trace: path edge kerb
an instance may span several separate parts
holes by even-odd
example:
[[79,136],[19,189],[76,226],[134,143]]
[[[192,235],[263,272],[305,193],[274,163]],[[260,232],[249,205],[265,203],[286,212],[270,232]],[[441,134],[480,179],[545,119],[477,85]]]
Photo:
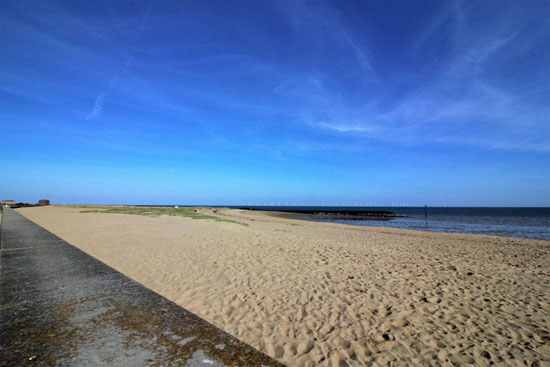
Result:
[[[175,306],[183,309],[190,314],[211,325],[217,329],[222,332],[227,333],[227,332],[203,319],[203,318],[188,310],[179,305],[173,301],[165,297],[134,279],[121,272],[90,254],[83,250],[73,245],[69,242],[58,236],[52,232],[40,225],[30,219],[22,214],[13,209],[12,210],[19,215],[30,221],[34,224],[50,234],[64,242],[78,252],[80,252],[92,258],[110,270],[114,272],[119,273],[122,277],[131,282],[134,282],[138,284],[149,291],[163,298]],[[0,234],[1,237],[1,231]]]
[[[160,349],[149,342],[150,338],[170,339],[166,335],[178,336],[182,341],[191,337],[196,340],[183,345],[168,340],[169,352],[160,355],[161,359],[144,365],[162,365],[166,362],[173,366],[186,365],[188,360],[198,366],[213,364],[200,363],[201,356],[208,355],[218,361],[213,366],[221,366],[237,364],[243,366],[265,366],[284,367],[284,365],[209,322],[66,241],[12,208],[3,212],[0,228],[0,238],[5,235],[6,216],[18,216],[26,221],[33,226],[45,235],[44,246],[18,248],[16,252],[3,251],[0,246],[1,272],[0,284],[8,285],[5,293],[18,292],[25,304],[23,311],[14,306],[11,296],[3,297],[6,308],[12,310],[14,316],[8,316],[8,327],[14,330],[33,331],[52,328],[46,316],[44,320],[32,313],[31,323],[18,330],[21,320],[27,322],[30,312],[43,313],[45,309],[41,305],[44,299],[49,299],[47,306],[58,311],[67,298],[84,297],[84,302],[77,305],[76,312],[88,311],[91,305],[107,306],[117,312],[125,314],[123,321],[129,323],[131,328],[139,321],[138,329],[144,325],[148,331],[142,332],[141,337],[137,337],[137,343],[154,352]],[[78,295],[63,290],[63,295],[60,299],[56,294],[57,290],[45,278],[56,278],[76,274],[77,278],[94,280],[94,271],[99,271],[99,281],[80,290]],[[4,357],[12,361],[19,361],[34,349],[38,348],[43,351],[44,342],[24,346],[29,343],[23,331],[17,340],[4,339],[2,347],[7,353]],[[59,261],[65,266],[50,272],[49,268],[40,270],[32,276],[33,281],[40,287],[47,286],[49,293],[38,292],[36,298],[30,299],[24,295],[37,291],[35,283],[30,285],[25,281],[18,279],[24,269],[17,267],[26,261],[31,266],[49,262],[55,264]],[[104,329],[121,324],[121,318],[108,311],[97,318]],[[44,358],[48,354],[71,366],[79,363],[56,349],[43,353]],[[89,321],[74,326],[86,334]],[[59,246],[48,247],[48,241],[59,241]],[[40,235],[29,240],[23,237],[22,241],[40,241]],[[10,228],[10,239],[18,238],[17,232],[13,233]],[[94,345],[100,355],[106,351]],[[133,362],[123,360],[121,364],[111,364],[124,367],[126,362]],[[85,278],[91,270],[91,278]],[[226,348],[218,348],[221,342]],[[6,238],[1,245],[6,246]],[[123,339],[126,331],[122,330],[122,335]],[[122,349],[121,356],[126,355]],[[7,316],[5,312],[2,318]]]

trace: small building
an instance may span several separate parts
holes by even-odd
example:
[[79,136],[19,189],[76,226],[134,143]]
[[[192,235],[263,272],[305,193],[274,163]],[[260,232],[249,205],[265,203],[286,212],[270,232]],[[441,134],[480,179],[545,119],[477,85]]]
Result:
[[50,201],[46,199],[41,199],[43,200],[39,200],[38,205],[41,206],[45,206],[50,205]]
[[15,201],[13,200],[3,200],[1,203],[2,207],[8,207],[12,205],[15,205]]

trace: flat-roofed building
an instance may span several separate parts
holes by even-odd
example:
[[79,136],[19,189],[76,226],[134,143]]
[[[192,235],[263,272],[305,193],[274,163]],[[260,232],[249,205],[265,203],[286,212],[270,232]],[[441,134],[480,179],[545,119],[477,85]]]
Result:
[[50,201],[46,199],[41,199],[43,200],[39,200],[38,205],[41,206],[45,206],[50,205]]

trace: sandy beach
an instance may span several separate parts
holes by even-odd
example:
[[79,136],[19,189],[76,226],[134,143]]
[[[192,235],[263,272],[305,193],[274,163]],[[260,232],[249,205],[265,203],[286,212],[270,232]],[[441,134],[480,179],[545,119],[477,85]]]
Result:
[[82,213],[83,208],[51,206],[17,209],[20,213],[77,247],[289,366],[527,366],[550,366],[550,241],[518,239],[490,236],[436,233],[302,221],[262,212],[226,209],[199,209],[203,213],[235,222],[168,216],[152,217],[126,214]]

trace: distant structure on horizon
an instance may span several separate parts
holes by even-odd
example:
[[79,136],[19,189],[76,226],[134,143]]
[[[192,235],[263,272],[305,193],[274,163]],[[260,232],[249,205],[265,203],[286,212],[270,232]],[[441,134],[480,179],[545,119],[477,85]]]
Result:
[[50,200],[46,199],[40,199],[37,204],[32,204],[20,202],[16,203],[15,200],[2,200],[1,203],[1,207],[13,207],[17,208],[22,207],[45,206],[51,205],[50,204]]

